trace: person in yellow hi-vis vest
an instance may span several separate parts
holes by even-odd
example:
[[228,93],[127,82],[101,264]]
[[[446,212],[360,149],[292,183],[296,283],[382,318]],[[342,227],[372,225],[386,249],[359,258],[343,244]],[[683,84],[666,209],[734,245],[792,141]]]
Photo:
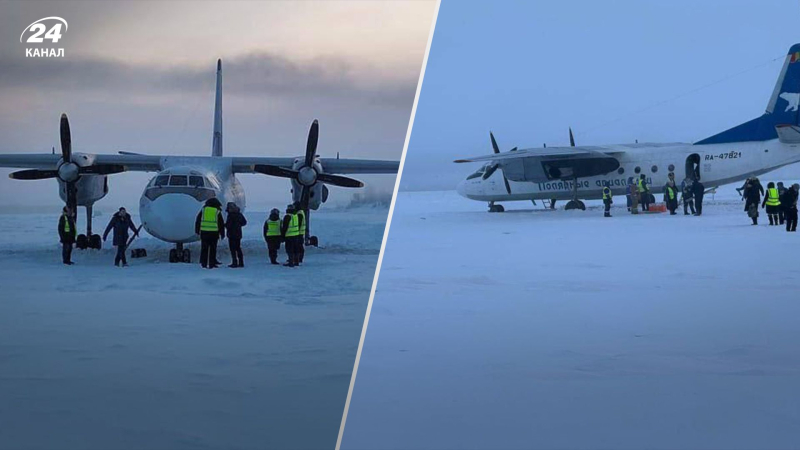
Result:
[[65,206],[62,211],[58,224],[58,230],[60,241],[62,245],[62,262],[66,265],[71,265],[75,264],[71,260],[72,249],[76,239],[77,232],[71,209]]
[[206,201],[205,205],[197,215],[195,226],[195,232],[201,236],[201,254],[200,261],[202,267],[212,269],[218,267],[216,255],[218,240],[225,238],[225,224],[221,212],[222,204],[215,198],[211,198]]
[[778,190],[773,182],[769,182],[768,185],[767,191],[762,204],[762,208],[766,207],[766,210],[769,220],[771,226],[775,225],[776,226],[780,224],[779,213],[781,204]]
[[263,232],[264,237],[267,244],[269,257],[271,264],[276,265],[280,264],[277,260],[281,244],[283,238],[281,228],[281,222],[280,213],[277,208],[273,208],[268,218],[264,223]]
[[298,265],[297,242],[300,232],[299,216],[296,213],[294,205],[288,205],[286,209],[286,213],[283,219],[281,229],[284,238],[287,257],[287,261],[283,266],[294,267]]
[[300,230],[300,234],[297,243],[298,262],[301,264],[303,263],[305,242],[307,231],[307,223],[305,211],[301,208],[299,203],[295,203],[295,210],[298,216]]

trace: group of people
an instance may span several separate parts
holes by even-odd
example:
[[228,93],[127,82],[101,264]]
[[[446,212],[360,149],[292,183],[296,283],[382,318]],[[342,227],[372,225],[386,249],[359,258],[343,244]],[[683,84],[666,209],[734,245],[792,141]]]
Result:
[[[113,244],[117,249],[114,262],[117,267],[121,265],[127,268],[126,249],[129,244],[129,237],[128,230],[133,231],[134,236],[138,235],[138,229],[134,226],[133,221],[124,207],[121,207],[112,217],[107,226],[103,235],[103,241],[106,241],[109,233],[113,230],[114,234],[113,239]],[[66,265],[73,265],[74,263],[71,258],[73,247],[77,239],[77,232],[73,214],[71,208],[65,206],[59,219],[58,226],[58,230],[61,246],[62,244],[62,262]]]
[[786,232],[795,232],[797,227],[798,215],[797,203],[800,190],[800,185],[796,183],[787,189],[782,182],[768,182],[766,192],[758,177],[750,177],[745,182],[742,187],[737,189],[741,194],[745,202],[744,210],[751,219],[753,225],[758,225],[759,207],[765,209],[771,226],[786,225]]
[[[227,221],[223,217],[220,203],[216,198],[212,198],[207,201],[197,216],[195,226],[195,232],[201,236],[201,250],[200,263],[202,267],[212,269],[217,268],[220,264],[216,257],[218,241],[227,237],[231,254],[232,262],[228,267],[235,268],[244,268],[244,257],[241,245],[242,235],[242,229],[248,222],[235,203],[229,202],[226,207]],[[267,245],[269,257],[271,264],[278,265],[278,254],[281,244],[285,244],[287,260],[284,266],[295,267],[302,264],[304,256],[304,239],[306,234],[307,226],[305,211],[296,204],[287,205],[285,216],[281,219],[279,209],[272,209],[263,227],[263,235]]]
[[[702,214],[702,206],[705,187],[700,181],[689,177],[683,180],[679,189],[676,183],[674,173],[670,172],[668,176],[668,180],[664,188],[664,202],[671,215],[676,215],[679,203],[679,194],[682,195],[684,215],[692,214],[698,216]],[[647,182],[645,174],[641,174],[639,179],[629,178],[626,190],[627,210],[633,214],[638,214],[640,203],[643,211],[650,211],[650,205],[655,201]],[[611,217],[610,210],[613,200],[611,188],[606,185],[603,189],[604,217]]]
[[[227,237],[232,261],[228,268],[244,268],[244,257],[241,244],[242,238],[242,228],[247,225],[247,220],[236,203],[230,202],[226,205],[227,220],[223,217],[221,204],[217,198],[210,198],[205,203],[195,220],[195,232],[200,236],[201,242],[200,264],[204,268],[215,269],[221,264],[217,258],[217,248],[219,240]],[[282,244],[286,246],[287,260],[284,266],[294,267],[302,264],[304,257],[305,238],[307,227],[305,211],[296,204],[287,206],[285,215],[281,218],[279,209],[272,209],[263,227],[263,235],[267,245],[270,263],[278,266],[278,253]],[[127,267],[126,250],[130,239],[129,230],[138,236],[138,230],[126,210],[123,206],[112,217],[103,235],[103,241],[113,230],[113,245],[117,248],[114,262],[116,266]],[[71,257],[77,234],[73,213],[69,207],[64,207],[58,223],[58,231],[62,248],[62,262],[66,265],[74,265]]]

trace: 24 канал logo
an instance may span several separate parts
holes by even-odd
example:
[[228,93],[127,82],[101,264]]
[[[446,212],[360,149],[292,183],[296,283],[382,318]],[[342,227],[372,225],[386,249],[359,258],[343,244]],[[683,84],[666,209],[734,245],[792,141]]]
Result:
[[[47,45],[47,40],[53,45],[59,42],[67,30],[68,26],[67,21],[60,17],[53,16],[40,19],[34,22],[24,29],[20,37],[20,41],[29,44],[43,44]],[[26,57],[64,57],[64,48],[45,48],[37,46],[35,47],[26,48]]]

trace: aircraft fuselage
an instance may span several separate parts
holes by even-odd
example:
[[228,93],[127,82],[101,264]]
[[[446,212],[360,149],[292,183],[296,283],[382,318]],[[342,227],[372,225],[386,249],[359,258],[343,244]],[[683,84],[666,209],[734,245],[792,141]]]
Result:
[[[630,177],[639,178],[640,174],[645,174],[652,193],[661,193],[672,171],[678,185],[687,175],[687,159],[694,155],[699,157],[699,168],[700,179],[707,188],[744,180],[751,176],[760,175],[790,164],[800,162],[800,146],[796,144],[787,144],[775,139],[766,141],[700,145],[682,144],[649,146],[645,144],[620,145],[619,169],[607,174],[578,179],[578,197],[582,199],[602,199],[602,188],[609,185],[614,195],[624,195]],[[458,185],[457,190],[462,196],[474,200],[492,202],[547,199],[568,200],[573,198],[573,181],[558,179],[540,182],[518,181],[509,180],[511,195],[506,190],[501,169],[486,179],[472,175]]]

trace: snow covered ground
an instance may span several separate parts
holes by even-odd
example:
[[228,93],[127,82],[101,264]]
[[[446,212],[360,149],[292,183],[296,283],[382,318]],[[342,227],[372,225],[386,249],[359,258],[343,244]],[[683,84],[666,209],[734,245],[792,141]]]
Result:
[[398,198],[344,436],[343,449],[432,449],[579,448],[788,449],[800,446],[800,251],[800,233],[786,233],[781,227],[751,226],[733,187],[728,186],[706,201],[703,217],[659,214],[633,216],[626,213],[622,197],[607,220],[596,202],[588,211],[548,211],[527,203],[504,203],[509,212],[489,215],[484,204],[463,199],[453,192],[401,193]]
[[[246,213],[251,223],[245,228],[245,269],[202,270],[198,264],[168,264],[169,245],[150,237],[136,241],[134,247],[145,247],[149,257],[132,261],[127,269],[113,267],[113,247],[100,251],[74,251],[75,267],[62,266],[56,232],[57,211],[53,214],[0,214],[0,449],[182,449],[334,448],[388,211],[386,208],[360,208],[351,210],[323,210],[313,215],[313,226],[325,249],[308,249],[304,266],[296,269],[267,265],[266,249],[260,236],[264,212]],[[95,228],[103,229],[109,216],[95,218]],[[220,259],[228,265],[227,240]],[[199,244],[192,244],[193,258],[197,259]]]

